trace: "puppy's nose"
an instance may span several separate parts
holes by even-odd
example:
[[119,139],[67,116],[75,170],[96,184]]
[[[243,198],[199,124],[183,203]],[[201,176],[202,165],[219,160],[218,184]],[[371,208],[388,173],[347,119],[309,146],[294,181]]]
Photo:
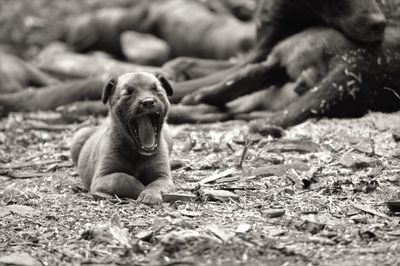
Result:
[[374,34],[375,34],[379,35],[383,33],[386,27],[387,23],[387,21],[384,15],[374,15],[372,16],[371,16],[368,24],[367,25],[368,29]]
[[146,109],[152,109],[150,108],[154,107],[155,103],[155,100],[151,98],[147,98],[147,99],[142,100],[142,106]]

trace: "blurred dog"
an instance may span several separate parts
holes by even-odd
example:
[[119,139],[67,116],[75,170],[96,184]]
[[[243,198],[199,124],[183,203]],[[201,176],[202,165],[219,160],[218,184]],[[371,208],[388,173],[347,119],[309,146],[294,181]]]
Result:
[[77,165],[78,172],[85,187],[92,193],[102,193],[136,199],[147,204],[157,204],[162,202],[162,193],[172,189],[174,185],[170,174],[169,155],[172,146],[172,142],[165,129],[164,121],[168,113],[169,107],[167,96],[171,96],[173,91],[170,84],[163,76],[139,72],[141,73],[128,73],[118,77],[111,78],[106,84],[103,90],[102,99],[104,105],[108,103],[109,111],[109,116],[104,124],[100,125],[97,129],[83,128],[75,134],[71,149],[72,159]]
[[0,51],[0,94],[7,93],[13,93],[25,90],[29,86],[38,87],[53,85],[60,82],[55,78],[42,71],[34,65],[29,62],[23,60],[16,56]]

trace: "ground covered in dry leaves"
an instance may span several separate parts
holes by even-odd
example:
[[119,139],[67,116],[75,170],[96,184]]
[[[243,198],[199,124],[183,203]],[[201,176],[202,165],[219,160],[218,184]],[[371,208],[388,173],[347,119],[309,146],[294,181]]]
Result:
[[170,126],[176,145],[172,154],[173,174],[179,195],[169,195],[161,206],[151,207],[124,199],[103,199],[94,197],[82,190],[79,178],[69,156],[69,145],[73,132],[81,126],[98,123],[101,119],[65,118],[56,113],[16,113],[0,121],[0,265],[10,263],[21,265],[94,264],[143,265],[400,265],[400,217],[396,215],[396,203],[399,199],[400,173],[400,114],[386,114],[374,113],[359,119],[332,119],[312,120],[285,131],[282,139],[248,135],[245,122],[235,121],[215,124]]
[[[0,121],[0,265],[116,264],[121,265],[400,265],[399,195],[400,189],[400,114],[383,114],[375,113],[359,119],[309,121],[286,131],[282,138],[254,136],[247,133],[246,123],[238,121],[214,124],[171,126],[175,141],[175,148],[171,157],[174,169],[172,173],[179,193],[166,196],[163,206],[152,207],[124,199],[101,199],[84,192],[69,155],[69,144],[74,131],[85,125],[94,125],[102,119],[94,118],[63,117],[56,113],[40,113],[14,114]],[[80,1],[64,1],[44,0],[30,1],[0,0],[0,15],[0,47],[28,58],[34,57],[42,46],[56,39],[64,21],[59,18],[109,5],[124,4],[132,0],[104,1],[100,0]]]

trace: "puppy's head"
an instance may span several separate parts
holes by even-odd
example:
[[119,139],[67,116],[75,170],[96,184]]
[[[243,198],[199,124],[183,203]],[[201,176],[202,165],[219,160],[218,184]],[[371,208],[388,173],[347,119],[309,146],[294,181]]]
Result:
[[154,75],[149,73],[140,72],[138,73],[128,73],[118,77],[113,77],[107,82],[103,90],[102,99],[104,104],[108,103],[111,117],[121,129],[127,138],[131,140],[136,147],[138,152],[144,155],[150,155],[156,152],[163,124],[169,109],[169,103],[167,96],[172,95],[173,91],[171,85],[162,75],[158,74]]

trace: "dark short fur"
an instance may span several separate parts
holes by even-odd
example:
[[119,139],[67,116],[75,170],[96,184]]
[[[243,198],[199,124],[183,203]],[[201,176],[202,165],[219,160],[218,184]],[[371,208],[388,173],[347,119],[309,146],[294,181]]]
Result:
[[[160,203],[162,200],[161,193],[174,188],[170,173],[169,156],[169,151],[171,147],[171,141],[166,134],[164,121],[169,109],[169,103],[166,95],[172,95],[172,88],[168,81],[160,75],[154,75],[147,73],[129,73],[110,79],[104,87],[102,101],[109,106],[109,116],[104,124],[95,129],[84,128],[77,132],[73,140],[71,151],[73,160],[76,164],[84,186],[92,193],[102,193],[136,199],[144,203],[151,204]],[[154,133],[149,145],[144,136],[148,136],[149,132]],[[139,122],[140,118],[149,120],[144,124]]]
[[[182,82],[178,82],[175,86],[175,93],[171,100],[172,103],[177,103],[186,95],[191,93],[196,94],[196,90],[201,94],[208,94],[208,89],[216,84],[225,80],[234,80],[243,68],[250,63],[262,62],[267,58],[273,48],[281,41],[308,28],[321,26],[335,29],[342,33],[347,37],[359,43],[378,43],[383,39],[385,29],[387,25],[387,16],[389,12],[383,12],[380,7],[385,5],[377,3],[384,0],[287,0],[259,0],[258,7],[255,17],[255,21],[257,26],[257,39],[254,48],[235,64],[233,66],[229,64],[223,65],[209,62],[205,65],[201,63],[197,63],[194,68],[192,62],[189,70],[185,69],[184,73],[189,73],[194,69],[202,76]],[[186,98],[182,103],[189,104],[199,103],[200,102]],[[171,67],[166,64],[165,70],[171,72],[175,77],[178,76]],[[387,0],[384,2],[393,2],[398,0]],[[395,7],[390,13],[397,12]],[[220,69],[214,69],[217,65]]]
[[326,0],[322,1],[318,0],[260,0],[256,17],[257,23],[258,52],[256,61],[264,60],[276,43],[285,38],[310,27],[323,26],[328,26],[337,29],[353,40],[364,42],[373,42],[382,40],[386,23],[386,19],[384,14],[379,7],[377,0]]

